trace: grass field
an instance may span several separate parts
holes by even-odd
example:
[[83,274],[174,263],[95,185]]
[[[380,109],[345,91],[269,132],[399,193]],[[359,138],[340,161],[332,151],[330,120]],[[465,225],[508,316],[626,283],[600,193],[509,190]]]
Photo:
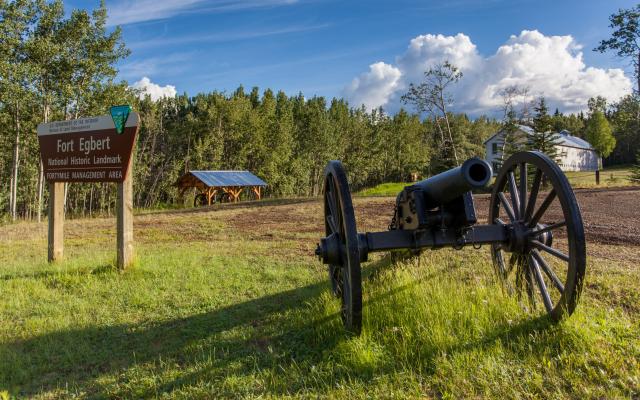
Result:
[[[330,295],[324,266],[310,256],[321,233],[322,215],[319,201],[228,206],[194,211],[148,213],[135,217],[137,266],[121,274],[114,269],[115,246],[114,219],[72,220],[65,225],[65,261],[50,266],[46,262],[46,224],[22,223],[0,227],[0,391],[7,397],[60,398],[370,398],[376,396],[387,398],[607,398],[640,396],[640,277],[638,248],[590,245],[586,288],[576,315],[557,325],[525,313],[515,299],[504,296],[494,280],[488,250],[430,251],[415,261],[392,265],[386,257],[376,258],[364,267],[364,327],[360,338],[344,333],[338,314],[339,302]],[[385,217],[369,219],[367,229],[384,224]],[[359,210],[376,199],[356,199]],[[610,257],[624,249],[624,258]]]
[[[604,188],[630,186],[637,185],[630,181],[631,173],[631,166],[617,166],[615,167],[606,168],[601,171],[600,184],[597,185],[595,179],[595,172],[565,172],[573,188]],[[403,188],[412,183],[394,182],[389,183],[385,183],[360,191],[357,195],[364,196],[396,196]]]

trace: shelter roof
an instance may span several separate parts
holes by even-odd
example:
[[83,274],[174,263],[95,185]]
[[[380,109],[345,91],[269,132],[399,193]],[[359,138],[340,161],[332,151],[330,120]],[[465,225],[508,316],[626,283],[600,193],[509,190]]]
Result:
[[192,170],[179,179],[179,182],[183,180],[186,176],[191,175],[198,179],[207,186],[212,187],[224,187],[257,186],[268,186],[265,182],[248,171],[212,171]]

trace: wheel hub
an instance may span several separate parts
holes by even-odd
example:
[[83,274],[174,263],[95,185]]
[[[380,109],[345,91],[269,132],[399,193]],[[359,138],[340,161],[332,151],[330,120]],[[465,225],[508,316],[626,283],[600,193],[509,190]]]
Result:
[[509,230],[509,242],[507,247],[505,250],[512,252],[523,254],[525,253],[528,247],[528,236],[529,230],[524,223],[520,221],[517,221],[510,225]]
[[506,248],[504,250],[521,254],[527,253],[531,248],[531,241],[536,240],[548,246],[552,246],[553,240],[553,235],[551,231],[547,231],[537,234],[532,234],[532,231],[539,231],[544,229],[549,225],[538,223],[534,229],[529,229],[525,223],[518,221],[509,226],[509,241]]
[[316,249],[315,253],[324,264],[337,265],[342,265],[342,253],[341,249],[342,245],[338,234],[337,233],[333,233],[328,236],[321,239]]
[[[532,239],[536,240],[550,247],[552,246],[553,240],[553,235],[551,230],[548,231],[544,232],[543,232],[534,236],[532,236]],[[540,230],[544,229],[549,225],[538,223],[536,226],[536,230]]]

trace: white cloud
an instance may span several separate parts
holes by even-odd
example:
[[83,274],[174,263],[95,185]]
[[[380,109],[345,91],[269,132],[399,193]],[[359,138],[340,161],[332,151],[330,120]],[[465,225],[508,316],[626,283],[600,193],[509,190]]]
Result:
[[395,66],[384,64],[387,69],[395,69],[397,78],[391,90],[386,80],[362,85],[357,77],[344,91],[354,104],[364,103],[368,108],[384,105],[391,110],[399,108],[400,95],[405,91],[409,83],[417,83],[422,80],[424,71],[436,64],[447,60],[461,69],[464,75],[454,89],[455,109],[473,114],[496,112],[501,103],[499,90],[511,85],[528,86],[533,95],[544,95],[551,107],[557,107],[566,112],[573,112],[586,108],[587,100],[591,97],[599,95],[613,101],[630,92],[632,84],[621,69],[605,69],[589,67],[584,63],[580,45],[570,36],[546,36],[536,30],[530,31],[524,30],[517,36],[512,36],[489,57],[481,56],[469,37],[461,33],[454,36],[432,35],[421,35],[411,40],[406,52],[396,59]]
[[112,26],[128,24],[169,18],[173,16],[190,12],[221,12],[255,8],[268,7],[293,4],[298,0],[185,0],[115,0],[107,2],[108,10],[108,25]]
[[189,10],[203,0],[119,0],[108,3],[108,24],[112,26],[115,25],[123,25],[133,23],[167,18],[172,16]]
[[378,62],[369,66],[370,70],[356,78],[352,82],[345,90],[347,97],[351,99],[353,103],[357,105],[364,104],[368,110],[385,105],[390,97],[398,87],[398,84],[402,74],[399,69],[383,62]]
[[132,88],[140,91],[140,97],[144,97],[145,95],[149,95],[154,102],[160,98],[167,97],[171,98],[176,96],[177,92],[175,86],[171,85],[161,86],[152,82],[149,78],[145,76],[140,80],[134,83],[131,87]]
[[208,33],[169,37],[164,36],[152,39],[129,43],[128,46],[131,49],[138,49],[158,47],[162,46],[181,45],[192,43],[196,43],[201,44],[206,43],[239,41],[279,35],[293,34],[298,33],[312,31],[327,28],[331,24],[319,24],[317,25],[308,25],[294,26],[268,30],[247,30],[245,29],[232,32]]

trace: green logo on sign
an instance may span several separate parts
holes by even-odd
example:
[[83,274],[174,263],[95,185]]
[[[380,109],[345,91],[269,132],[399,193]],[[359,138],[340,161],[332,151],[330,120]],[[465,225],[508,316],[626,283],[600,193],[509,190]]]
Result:
[[124,130],[128,117],[132,109],[130,105],[120,105],[111,107],[110,111],[116,130],[117,134],[123,134]]

